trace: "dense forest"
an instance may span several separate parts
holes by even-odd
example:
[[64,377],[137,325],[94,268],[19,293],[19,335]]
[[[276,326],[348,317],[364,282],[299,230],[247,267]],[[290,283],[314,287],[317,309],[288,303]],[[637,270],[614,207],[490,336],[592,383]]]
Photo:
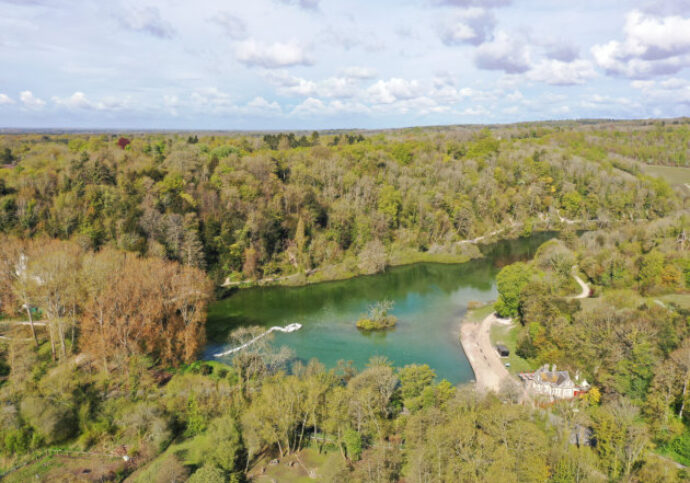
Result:
[[593,131],[592,126],[530,125],[488,129],[462,128],[394,131],[390,133],[318,135],[271,134],[260,136],[139,134],[135,135],[5,135],[0,140],[4,169],[0,168],[0,231],[30,238],[42,234],[55,238],[76,240],[83,248],[96,249],[108,245],[144,255],[166,258],[207,270],[215,282],[285,277],[294,284],[380,271],[387,265],[423,260],[462,261],[475,254],[463,241],[511,230],[522,232],[557,226],[568,220],[602,223],[664,217],[683,205],[665,182],[645,175],[634,163],[673,147],[678,152],[687,152],[688,124],[661,125],[604,125]]
[[[688,409],[690,374],[690,189],[681,181],[647,175],[647,165],[687,167],[690,136],[686,119],[663,122],[591,122],[431,128],[375,132],[232,134],[217,133],[13,134],[0,135],[0,475],[11,481],[60,476],[67,481],[237,482],[260,479],[274,467],[288,472],[302,467],[312,480],[340,482],[543,481],[572,482],[607,481],[672,482],[690,479],[690,418]],[[399,367],[377,356],[361,371],[344,361],[332,369],[315,360],[302,364],[267,336],[223,363],[198,360],[204,345],[207,304],[241,283],[307,283],[383,271],[387,266],[420,261],[459,262],[482,255],[475,244],[544,229],[559,230],[559,237],[542,245],[532,260],[505,266],[498,275],[497,313],[516,320],[517,354],[531,367],[549,363],[582,374],[593,386],[586,396],[553,404],[524,404],[513,385],[491,394],[477,393],[470,384],[456,388],[422,364]],[[588,281],[594,297],[574,299],[573,269]],[[245,326],[230,333],[237,346],[262,332]]]

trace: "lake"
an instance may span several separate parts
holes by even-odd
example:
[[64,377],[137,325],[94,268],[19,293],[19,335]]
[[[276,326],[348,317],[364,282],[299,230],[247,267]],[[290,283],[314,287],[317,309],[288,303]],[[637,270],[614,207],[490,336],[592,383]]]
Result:
[[[503,241],[480,247],[485,257],[462,264],[440,264],[426,263],[390,268],[381,274],[299,287],[262,287],[238,290],[229,297],[215,303],[209,308],[208,329],[209,341],[203,355],[203,359],[213,359],[213,354],[228,348],[226,335],[234,328],[245,325],[282,326],[295,322],[302,324],[302,330],[286,334],[275,331],[274,344],[293,348],[297,358],[306,361],[316,357],[328,367],[334,367],[339,360],[351,361],[361,370],[373,355],[384,355],[398,367],[414,363],[428,365],[435,370],[438,378],[444,378],[455,384],[472,380],[474,375],[459,342],[459,325],[470,301],[487,302],[497,298],[495,278],[500,268],[515,261],[529,259],[541,244],[557,235],[553,232],[539,232],[528,238]],[[368,306],[385,299],[394,301],[392,312],[398,319],[398,326],[386,332],[365,334],[356,328],[355,323],[367,311]]]

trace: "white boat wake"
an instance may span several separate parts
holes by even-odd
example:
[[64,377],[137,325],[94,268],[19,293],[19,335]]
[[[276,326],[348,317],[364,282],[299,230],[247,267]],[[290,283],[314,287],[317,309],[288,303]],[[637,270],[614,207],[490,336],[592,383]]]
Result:
[[293,323],[283,327],[276,326],[272,327],[262,334],[254,338],[242,345],[232,349],[222,352],[214,354],[214,357],[221,357],[226,356],[239,351],[251,345],[263,337],[274,331],[278,331],[282,332],[287,333],[293,332],[301,329],[302,325],[298,323]]

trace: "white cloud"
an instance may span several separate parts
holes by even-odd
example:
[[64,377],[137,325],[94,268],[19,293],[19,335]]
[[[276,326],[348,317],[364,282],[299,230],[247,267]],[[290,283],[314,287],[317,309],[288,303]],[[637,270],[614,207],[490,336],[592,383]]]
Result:
[[362,79],[362,80],[375,78],[376,74],[376,70],[370,68],[358,66],[352,66],[342,70],[342,74],[346,77],[354,79]]
[[489,114],[488,110],[482,106],[477,106],[473,107],[469,107],[460,112],[462,115],[477,116],[485,116]]
[[347,77],[332,77],[318,81],[314,81],[291,75],[285,71],[278,71],[274,72],[268,72],[265,77],[272,83],[278,87],[278,93],[285,96],[314,97],[341,98],[348,98],[354,96],[357,91],[360,80],[355,78]]
[[631,82],[632,87],[641,91],[647,101],[651,101],[657,103],[682,104],[690,105],[690,81],[685,79],[677,78],[670,78],[662,81],[650,80],[639,80]]
[[553,85],[569,85],[582,84],[596,76],[596,73],[591,62],[586,60],[576,60],[572,62],[565,62],[553,59],[549,60],[545,59],[536,64],[526,75],[528,79],[542,82]]
[[441,6],[465,7],[483,7],[487,8],[494,7],[502,7],[510,5],[512,2],[512,0],[432,0],[434,4]]
[[637,78],[646,78],[658,75],[673,74],[690,65],[690,19],[676,15],[664,17],[657,17],[635,10],[627,14],[624,30],[625,38],[622,42],[613,40],[607,43],[593,46],[591,50],[597,64],[609,74]]
[[24,106],[30,109],[40,109],[45,106],[46,102],[41,99],[34,96],[31,91],[26,90],[20,93],[20,99]]
[[690,0],[657,0],[648,4],[644,9],[646,12],[657,15],[687,14],[690,10]]
[[14,102],[10,97],[5,94],[1,93],[0,94],[0,105],[4,105],[13,104]]
[[247,28],[245,22],[240,18],[227,12],[220,12],[212,18],[210,20],[220,26],[224,33],[233,40],[243,40],[248,37]]
[[490,11],[480,8],[474,7],[455,14],[449,21],[445,21],[440,30],[440,37],[443,43],[447,45],[452,45],[467,44],[478,45],[484,42],[492,35],[496,22],[494,15]]
[[616,97],[605,95],[595,94],[585,97],[580,104],[584,107],[596,109],[609,109],[613,106],[616,106],[631,109],[640,107],[640,104],[626,97]]
[[232,106],[232,101],[230,95],[222,91],[215,87],[208,87],[195,90],[190,97],[193,103],[199,106],[207,106],[216,110]]
[[496,35],[493,41],[482,44],[477,48],[475,55],[475,64],[478,68],[486,70],[501,70],[510,74],[525,73],[530,67],[530,56],[529,51],[523,40],[518,37],[511,37],[504,32],[499,31]]
[[87,98],[85,94],[82,92],[77,91],[68,98],[53,97],[52,100],[56,105],[70,109],[75,110],[79,109],[88,110],[108,111],[119,110],[127,107],[127,99],[120,99],[108,98],[98,101],[93,101]]
[[294,114],[320,114],[324,113],[326,109],[326,105],[320,99],[309,97],[303,101],[303,102],[296,106],[292,112]]
[[180,105],[180,101],[178,96],[174,95],[164,95],[163,99],[164,105],[170,115],[175,116],[179,116],[178,108]]
[[571,62],[579,58],[579,52],[576,46],[564,43],[555,43],[548,46],[546,50],[546,56],[551,59],[557,60],[563,62]]
[[350,26],[346,29],[341,25],[329,26],[318,33],[320,43],[338,47],[346,50],[350,50],[356,47],[361,48],[367,52],[378,52],[383,51],[386,45],[377,32],[369,30],[365,30]]
[[174,37],[175,31],[171,24],[163,19],[158,8],[149,6],[136,8],[138,7],[127,8],[125,13],[119,15],[120,24],[125,28],[132,31],[145,33],[162,39],[165,38],[170,39]]
[[270,102],[260,96],[253,99],[246,104],[246,108],[254,112],[266,112],[281,113],[282,111],[281,107],[276,101]]
[[308,10],[317,10],[320,4],[320,0],[278,0],[282,3],[289,5],[293,5]]
[[369,114],[372,110],[365,105],[359,102],[346,102],[338,100],[334,100],[326,103],[317,98],[309,97],[292,110],[291,115],[299,117],[326,116],[332,116],[340,114]]
[[410,81],[400,78],[392,78],[387,81],[380,80],[367,89],[367,96],[372,103],[390,104],[400,100],[412,99],[421,95],[421,88],[417,80]]
[[294,42],[277,42],[270,44],[259,43],[253,39],[240,43],[236,51],[237,59],[246,65],[251,66],[258,66],[266,68],[277,68],[301,65],[312,65],[313,61],[309,57],[301,46]]

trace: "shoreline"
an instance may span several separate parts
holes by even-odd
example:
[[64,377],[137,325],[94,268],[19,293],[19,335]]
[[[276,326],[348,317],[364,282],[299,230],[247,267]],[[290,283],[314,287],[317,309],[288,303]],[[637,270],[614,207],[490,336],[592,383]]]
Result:
[[[367,273],[347,273],[340,277],[327,278],[315,280],[310,280],[306,272],[302,272],[285,276],[264,278],[256,281],[225,282],[218,287],[229,289],[233,288],[246,289],[260,287],[302,287],[306,286],[354,279],[360,277],[365,277],[384,273],[384,271],[369,274]],[[408,261],[398,263],[392,262],[385,268],[393,268],[410,266],[422,264],[457,265],[484,258],[484,255],[473,257],[462,255],[439,254],[439,259],[420,260]],[[290,284],[280,283],[281,280],[287,280],[299,277],[305,277],[304,283],[298,283]],[[311,274],[315,273],[323,268],[311,270]],[[456,257],[455,259],[449,260],[442,259],[452,257]],[[508,240],[508,238],[496,241]]]
[[[340,276],[315,280],[309,279],[315,274],[333,266],[321,267],[302,272],[274,277],[267,277],[254,281],[248,280],[231,282],[228,277],[218,287],[224,289],[243,289],[259,287],[298,287],[322,283],[341,281],[374,274],[345,272]],[[557,232],[565,227],[562,225],[582,224],[584,229],[589,224],[597,222],[597,220],[582,221],[578,220],[566,220],[561,222],[561,227],[546,226],[533,229],[530,235],[524,236],[518,232],[512,232],[505,235],[491,238],[506,230],[498,230],[477,238],[468,240],[461,240],[453,243],[460,246],[465,245],[475,246],[496,244],[503,241],[516,240],[522,238],[528,238],[536,233],[553,231]],[[485,258],[481,251],[476,257],[467,254],[457,255],[446,253],[415,252],[407,254],[409,258],[402,261],[393,259],[387,267],[395,267],[408,266],[423,263],[434,263],[446,265],[461,264],[477,259]],[[280,283],[296,278],[297,283]],[[513,229],[519,228],[520,225],[510,227]]]
[[501,324],[505,325],[512,324],[512,319],[499,319],[493,311],[480,322],[470,322],[464,319],[460,323],[460,342],[466,357],[473,371],[475,383],[478,390],[482,392],[492,391],[499,392],[501,388],[505,386],[505,381],[513,380],[497,352],[492,346],[490,338],[491,327],[495,324]]

